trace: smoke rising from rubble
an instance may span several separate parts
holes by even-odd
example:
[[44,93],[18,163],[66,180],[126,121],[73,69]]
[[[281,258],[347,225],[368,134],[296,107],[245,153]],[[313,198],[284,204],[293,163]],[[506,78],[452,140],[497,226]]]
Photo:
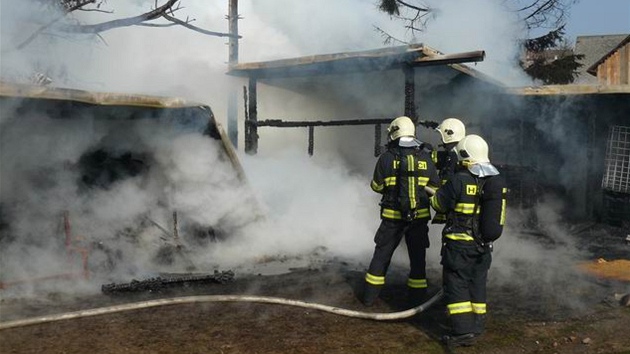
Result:
[[[0,146],[2,177],[0,183],[3,221],[9,223],[9,229],[0,240],[3,245],[0,259],[4,282],[82,271],[77,254],[70,266],[65,257],[64,211],[68,211],[68,223],[76,246],[91,248],[92,267],[105,267],[96,271],[97,280],[146,276],[161,269],[154,259],[163,246],[174,243],[172,211],[180,212],[180,227],[191,225],[210,227],[220,225],[226,232],[252,220],[255,216],[247,193],[236,180],[229,160],[224,159],[220,143],[201,135],[200,130],[180,129],[162,120],[105,121],[86,116],[75,119],[52,119],[48,117],[20,115],[18,119],[7,119],[2,123]],[[129,155],[136,164],[143,164],[142,173],[124,169],[115,162]],[[112,166],[108,171],[94,170],[95,162],[99,166]],[[2,114],[11,116],[13,112],[2,109]],[[162,227],[172,234],[165,237]]]
[[[2,251],[2,274],[14,279],[44,269],[64,269],[66,261],[48,252],[62,235],[60,212],[69,209],[73,230],[105,245],[116,240],[114,256],[129,262],[118,266],[119,276],[151,274],[153,254],[165,243],[163,232],[145,220],[146,216],[170,230],[173,209],[179,210],[183,228],[187,222],[205,225],[225,224],[232,233],[224,242],[192,247],[191,259],[206,270],[236,266],[242,261],[252,262],[317,253],[353,259],[363,264],[369,262],[378,221],[378,196],[368,189],[374,160],[372,153],[373,130],[348,129],[339,134],[316,131],[316,156],[306,159],[305,130],[271,132],[261,129],[261,150],[258,156],[240,156],[254,194],[260,199],[267,215],[264,219],[249,224],[253,211],[242,202],[250,191],[241,188],[215,188],[229,178],[225,161],[218,160],[218,146],[197,134],[176,134],[150,122],[138,122],[133,131],[123,127],[94,125],[91,120],[52,120],[45,117],[26,117],[22,123],[13,121],[10,114],[1,114],[2,204],[17,205],[11,212],[12,237],[28,239],[30,246],[14,242]],[[226,39],[208,37],[182,29],[126,28],[103,33],[106,44],[91,36],[78,41],[42,35],[22,52],[3,52],[1,78],[23,81],[35,71],[42,71],[52,77],[54,85],[99,91],[130,92],[176,96],[210,104],[219,122],[226,122],[226,93],[233,87],[241,88],[246,82],[225,76],[227,56]],[[401,25],[378,13],[372,1],[313,1],[240,1],[241,62],[247,62],[382,47],[382,39],[372,28],[375,23],[400,38],[406,37]],[[427,32],[415,39],[446,53],[485,49],[488,57],[475,67],[510,82],[526,82],[510,60],[518,54],[514,39],[520,34],[513,18],[494,1],[428,2],[439,9]],[[546,246],[521,233],[514,213],[508,212],[509,228],[498,243],[491,275],[498,283],[514,285],[550,284],[570,273],[571,264],[580,257],[567,232],[552,229],[557,220],[545,222],[561,246]],[[386,96],[393,108],[362,101],[360,92],[332,92],[314,105],[302,94],[262,84],[262,89],[276,89],[272,98],[259,97],[261,117],[277,118],[326,119],[313,114],[350,118],[400,115],[402,99],[393,93],[403,91],[372,78],[364,88],[371,95]],[[152,154],[156,167],[143,177],[130,178],[105,191],[82,195],[76,183],[80,173],[74,168],[82,155],[100,141],[110,147]],[[32,17],[32,3],[20,0],[2,1],[2,49],[19,42],[45,21],[27,21],[19,16]],[[224,32],[227,3],[186,0],[185,4],[197,26]],[[141,13],[150,2],[107,1],[120,15]],[[430,267],[439,268],[440,227],[431,226]],[[406,253],[398,251],[394,262],[404,265]],[[84,13],[76,16],[98,19],[104,14]],[[473,13],[481,13],[492,22],[469,16]],[[94,251],[94,259],[107,258],[102,252]],[[130,234],[114,239],[123,230]]]

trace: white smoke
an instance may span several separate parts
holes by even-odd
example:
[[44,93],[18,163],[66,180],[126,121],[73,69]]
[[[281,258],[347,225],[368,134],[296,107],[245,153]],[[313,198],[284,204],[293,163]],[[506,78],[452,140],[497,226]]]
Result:
[[518,66],[521,51],[518,41],[523,39],[526,34],[516,12],[507,7],[506,2],[491,0],[458,0],[454,1],[426,1],[435,10],[433,20],[429,21],[426,33],[418,36],[421,41],[445,53],[452,53],[482,50],[486,51],[486,58],[481,62],[475,64],[475,68],[506,84],[515,86],[531,84],[531,81]]
[[[261,129],[261,152],[255,158],[239,153],[251,190],[230,181],[231,167],[219,158],[221,147],[200,135],[175,132],[150,122],[137,122],[132,128],[96,122],[90,119],[52,120],[46,117],[24,117],[22,123],[2,114],[2,202],[11,205],[11,232],[34,243],[29,249],[18,243],[2,251],[3,275],[15,280],[43,269],[62,269],[64,261],[48,252],[62,237],[60,212],[69,209],[73,231],[120,251],[122,258],[129,260],[121,274],[145,274],[155,271],[150,259],[168,237],[156,225],[146,222],[147,217],[168,230],[172,230],[172,210],[178,210],[182,221],[204,225],[225,225],[230,238],[194,250],[191,256],[198,265],[206,267],[227,267],[269,256],[307,254],[322,248],[331,255],[369,262],[378,220],[378,196],[368,189],[373,165],[373,129],[348,129],[339,134],[316,135],[316,157],[306,158],[305,130],[273,133]],[[64,37],[46,31],[21,51],[13,48],[58,14],[46,14],[30,0],[2,0],[2,58],[1,73],[3,80],[23,81],[35,71],[47,72],[55,85],[88,90],[143,93],[182,97],[209,104],[220,122],[225,122],[227,92],[247,83],[226,76],[227,39],[199,34],[176,26],[169,28],[119,28],[97,36]],[[401,39],[408,35],[401,24],[378,12],[374,0],[325,1],[240,1],[240,62],[249,62],[382,47],[382,38],[374,29],[375,24]],[[437,10],[425,33],[409,39],[426,44],[445,53],[485,50],[488,57],[476,67],[509,82],[523,82],[522,73],[515,69],[521,31],[516,18],[497,1],[430,1]],[[397,116],[402,112],[402,86],[380,78],[351,81],[327,92],[315,101],[302,94],[317,84],[312,79],[293,92],[276,88],[269,96],[259,97],[259,114],[272,118],[327,119],[321,115],[346,118]],[[74,168],[82,155],[98,143],[152,155],[156,167],[145,176],[130,178],[103,192],[94,192],[87,197],[77,188],[78,171]],[[540,260],[551,258],[550,251],[508,230],[506,236],[497,243],[496,268],[502,279],[510,279],[515,268],[503,264],[540,264]],[[195,17],[195,26],[227,32],[227,1],[184,0],[186,8],[177,14],[180,18]],[[123,17],[147,11],[154,1],[107,0],[106,5],[116,10],[115,16]],[[431,226],[430,267],[439,268],[440,226]],[[249,224],[255,213],[246,201],[249,194],[254,194],[263,206],[265,217]],[[71,18],[91,23],[110,19],[106,13],[77,13]],[[570,260],[572,247],[569,243],[559,259]],[[123,230],[136,237],[117,236]],[[24,266],[24,259],[37,259]]]

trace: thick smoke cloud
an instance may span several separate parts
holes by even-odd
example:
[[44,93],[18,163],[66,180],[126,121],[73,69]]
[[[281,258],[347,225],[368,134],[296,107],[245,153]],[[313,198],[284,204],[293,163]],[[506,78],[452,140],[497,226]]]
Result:
[[[22,114],[2,123],[0,154],[2,178],[0,182],[3,221],[9,225],[2,235],[2,257],[3,281],[19,280],[63,274],[81,269],[79,259],[67,262],[64,244],[66,235],[70,233],[76,246],[93,249],[92,267],[109,267],[108,273],[95,274],[109,278],[124,278],[177,268],[178,264],[156,262],[155,258],[164,246],[174,243],[172,211],[179,212],[179,225],[182,230],[211,228],[218,232],[228,232],[252,221],[257,215],[248,190],[236,178],[235,171],[219,142],[202,135],[199,130],[169,124],[170,119],[150,119],[106,121],[87,116],[66,119]],[[13,112],[3,107],[2,114],[12,116]]]
[[[368,189],[373,162],[373,129],[346,129],[339,133],[316,131],[316,157],[306,158],[305,130],[270,132],[261,129],[261,150],[258,156],[239,155],[249,181],[249,189],[227,183],[231,169],[220,157],[220,146],[197,133],[176,132],[155,122],[139,121],[130,126],[91,120],[55,120],[41,116],[23,117],[18,123],[6,106],[2,108],[1,201],[11,220],[11,240],[20,239],[1,250],[3,275],[11,280],[41,274],[42,269],[64,269],[63,249],[58,246],[62,210],[71,210],[72,229],[114,253],[94,252],[93,259],[125,260],[111,271],[114,278],[148,275],[159,270],[152,259],[164,244],[173,241],[155,223],[171,231],[173,210],[178,210],[183,233],[186,225],[221,226],[216,232],[229,235],[222,241],[191,245],[189,256],[202,271],[227,267],[250,266],[270,257],[297,257],[316,254],[354,259],[358,264],[368,263],[373,246],[372,239],[378,224],[378,197]],[[2,80],[24,82],[36,71],[51,76],[54,85],[88,90],[153,94],[182,97],[210,105],[220,123],[225,125],[227,94],[233,88],[240,90],[247,82],[226,76],[227,48],[225,39],[206,36],[180,28],[120,28],[95,36],[63,36],[50,29],[20,51],[13,48],[39,27],[59,15],[48,13],[33,1],[2,0]],[[374,29],[375,24],[397,37],[424,43],[446,53],[485,49],[488,58],[474,67],[511,84],[528,84],[514,62],[519,53],[515,40],[522,34],[515,17],[497,1],[429,1],[437,10],[426,32],[412,39],[402,26],[376,10],[375,2],[365,0],[300,2],[291,0],[257,1],[240,1],[240,62],[249,62],[383,47],[382,38]],[[263,81],[260,88],[272,91],[258,102],[260,117],[313,119],[399,116],[402,108],[400,81],[366,77],[363,82],[355,77],[335,89],[323,84],[316,99],[309,92],[323,79],[279,85]],[[535,269],[538,284],[550,284],[570,273],[571,265],[579,254],[563,230],[548,230],[562,241],[563,248],[552,248],[520,233],[517,213],[507,213],[512,222],[497,245],[494,273],[499,283],[522,284],[522,268]],[[106,190],[85,194],[77,182],[81,173],[75,168],[82,156],[96,146],[152,155],[150,172],[123,180]],[[177,15],[194,17],[196,26],[226,32],[227,1],[184,0],[186,8]],[[107,1],[120,17],[144,12],[154,1]],[[431,227],[430,267],[439,268],[440,226]],[[89,12],[73,15],[71,20],[94,22],[106,19],[106,14]],[[252,204],[244,202],[252,194],[257,197],[266,217],[258,218]],[[395,262],[405,265],[405,252],[398,252]]]

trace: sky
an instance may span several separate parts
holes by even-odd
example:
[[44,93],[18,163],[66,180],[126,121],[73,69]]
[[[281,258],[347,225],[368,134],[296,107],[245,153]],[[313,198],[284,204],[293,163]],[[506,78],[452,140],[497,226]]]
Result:
[[565,28],[566,34],[573,43],[577,36],[590,35],[617,34],[630,33],[630,0],[581,0],[572,6],[569,19]]

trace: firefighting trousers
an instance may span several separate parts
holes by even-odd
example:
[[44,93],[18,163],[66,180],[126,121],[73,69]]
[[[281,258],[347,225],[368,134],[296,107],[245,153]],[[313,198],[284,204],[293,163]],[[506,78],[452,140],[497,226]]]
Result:
[[442,247],[443,284],[445,300],[454,335],[470,333],[480,334],[484,331],[486,310],[486,284],[488,271],[492,261],[491,250],[477,246],[473,241],[464,242],[447,240]]
[[427,287],[426,273],[426,250],[429,246],[428,227],[428,220],[417,220],[410,222],[382,220],[374,238],[375,248],[366,276],[366,282],[371,285],[376,286],[384,285],[385,281],[385,276],[389,267],[393,254],[404,236],[408,251],[410,263],[410,270],[407,284],[409,288],[416,289]]

